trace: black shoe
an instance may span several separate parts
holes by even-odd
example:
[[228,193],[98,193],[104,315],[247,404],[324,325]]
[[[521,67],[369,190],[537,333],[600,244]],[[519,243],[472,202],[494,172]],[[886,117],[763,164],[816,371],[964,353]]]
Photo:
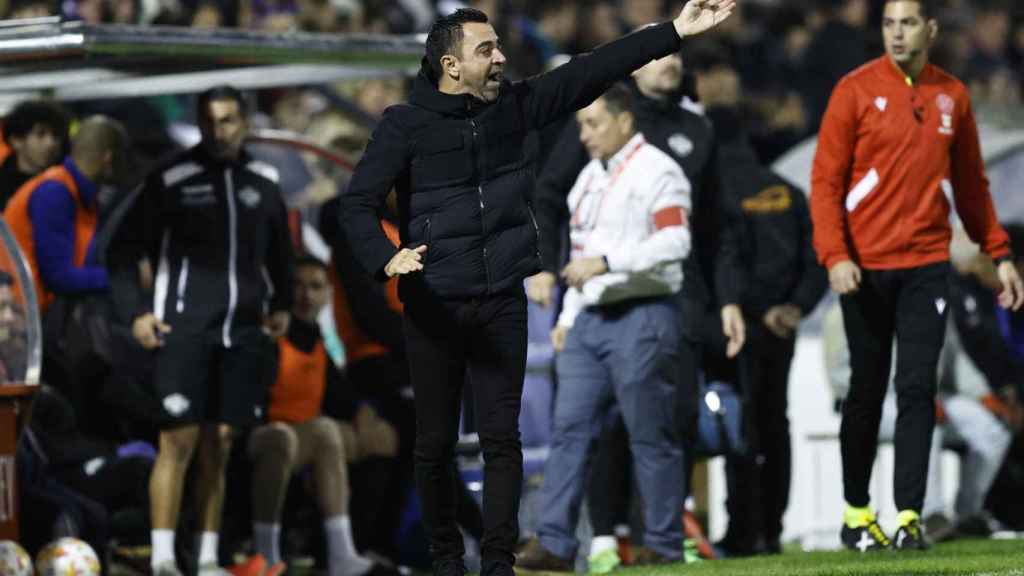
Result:
[[528,542],[517,555],[516,565],[520,572],[527,573],[575,573],[574,558],[562,558],[549,551],[540,543],[539,539],[535,537]]
[[895,537],[895,548],[900,551],[913,550],[923,551],[931,548],[931,544],[926,536],[922,525],[919,520],[915,520],[899,528]]
[[481,576],[515,576],[515,572],[511,564],[504,562],[494,562],[486,565],[481,571]]
[[840,534],[842,543],[849,549],[863,552],[871,552],[891,549],[891,542],[884,532],[876,522],[872,521],[868,525],[855,528],[851,528],[844,524]]
[[455,558],[453,559],[446,559],[435,561],[433,564],[433,576],[465,576],[467,571],[462,558]]
[[[993,532],[987,515],[983,513],[979,513],[965,518],[961,520],[956,524],[955,531],[958,536],[970,538],[989,538]],[[926,532],[932,537],[931,529]]]
[[954,538],[957,534],[957,529],[943,513],[936,513],[929,516],[923,520],[923,525],[925,532],[933,542],[943,542]]

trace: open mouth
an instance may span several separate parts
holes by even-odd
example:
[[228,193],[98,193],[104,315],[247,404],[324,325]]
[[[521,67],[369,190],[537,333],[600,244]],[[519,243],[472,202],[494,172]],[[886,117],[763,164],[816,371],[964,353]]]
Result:
[[500,71],[496,71],[489,74],[487,78],[489,82],[500,83],[503,78],[503,73]]

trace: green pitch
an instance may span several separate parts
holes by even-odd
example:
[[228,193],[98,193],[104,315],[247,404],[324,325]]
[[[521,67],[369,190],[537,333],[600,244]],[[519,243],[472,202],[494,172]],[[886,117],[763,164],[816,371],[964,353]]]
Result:
[[1024,576],[1024,541],[966,540],[939,545],[928,552],[890,552],[865,555],[853,552],[791,552],[778,556],[704,562],[692,565],[657,568],[628,568],[615,571],[614,576],[689,576],[712,575],[747,576],[869,576],[893,575]]

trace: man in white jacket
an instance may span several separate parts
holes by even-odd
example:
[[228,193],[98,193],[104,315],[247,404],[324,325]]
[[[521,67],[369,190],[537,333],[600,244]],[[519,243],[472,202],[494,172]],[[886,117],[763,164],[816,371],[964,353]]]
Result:
[[672,297],[683,285],[682,262],[690,250],[688,219],[691,186],[678,164],[635,131],[631,91],[618,84],[578,114],[580,137],[593,159],[580,174],[569,195],[571,255],[562,275],[569,287],[552,339],[558,354],[556,366],[559,384],[556,400],[552,446],[545,471],[539,537],[526,546],[516,564],[521,571],[571,572],[578,544],[575,533],[592,441],[613,404],[621,410],[629,435],[645,512],[645,548],[636,554],[637,563],[654,564],[681,560],[682,546],[681,510],[683,505],[682,450],[676,422],[680,326],[678,305]]

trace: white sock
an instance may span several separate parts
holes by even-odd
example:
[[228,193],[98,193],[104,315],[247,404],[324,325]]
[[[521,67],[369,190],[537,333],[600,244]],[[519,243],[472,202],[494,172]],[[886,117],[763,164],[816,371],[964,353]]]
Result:
[[324,520],[325,531],[327,536],[329,576],[360,576],[368,572],[373,565],[371,561],[358,555],[353,542],[350,518],[346,515],[337,515]]
[[279,523],[257,523],[253,524],[254,547],[256,552],[262,555],[266,560],[269,566],[281,561],[280,547],[279,545],[281,526]]
[[618,544],[616,538],[613,536],[606,535],[602,536],[596,536],[591,539],[590,556],[592,557],[608,550],[617,550]]
[[166,562],[175,562],[175,553],[174,546],[175,534],[174,530],[166,529],[155,529],[151,531],[151,567],[155,567]]
[[218,545],[219,535],[217,532],[205,531],[197,535],[199,553],[197,565],[201,567],[206,566],[218,566]]

